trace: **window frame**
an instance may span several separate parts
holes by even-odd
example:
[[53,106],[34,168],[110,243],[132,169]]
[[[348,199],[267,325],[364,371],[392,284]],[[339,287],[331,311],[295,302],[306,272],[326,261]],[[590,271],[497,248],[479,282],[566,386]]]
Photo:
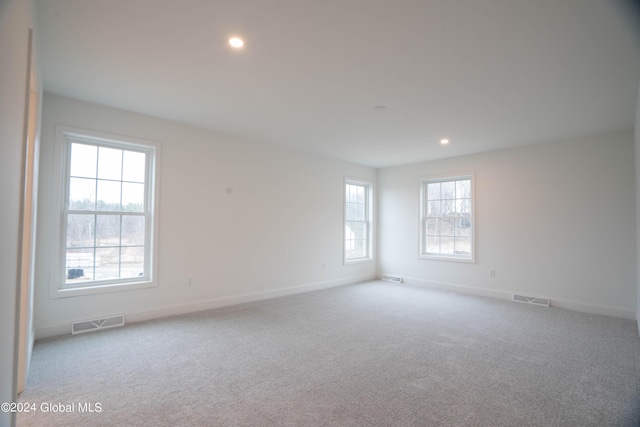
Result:
[[[432,176],[421,177],[419,183],[419,198],[420,202],[419,209],[419,215],[418,258],[423,259],[449,261],[469,263],[475,263],[476,258],[475,237],[475,229],[476,231],[475,219],[476,215],[475,210],[475,173],[472,171],[448,174],[440,174]],[[427,207],[427,186],[431,183],[438,183],[462,180],[470,179],[470,195],[471,201],[470,205],[471,215],[470,220],[471,226],[470,241],[470,256],[461,256],[453,254],[436,254],[427,252],[426,237]]]
[[[343,256],[343,261],[344,265],[373,262],[374,260],[374,247],[373,243],[374,239],[374,212],[373,205],[374,183],[371,181],[357,178],[345,177],[343,185],[343,236],[342,240]],[[365,187],[365,210],[367,238],[366,246],[367,254],[365,257],[347,258],[346,242],[347,238],[346,226],[347,220],[347,185],[355,185]]]
[[[53,226],[53,238],[51,254],[50,298],[58,298],[102,293],[156,287],[158,282],[159,182],[159,175],[158,171],[161,160],[161,143],[135,138],[114,135],[101,132],[58,125],[56,129],[54,157],[53,204],[52,216]],[[66,282],[67,256],[66,239],[67,215],[74,213],[67,206],[69,195],[71,145],[74,142],[103,147],[141,152],[145,153],[146,170],[145,181],[145,208],[141,214],[147,218],[144,243],[145,261],[145,275],[140,278],[127,278],[88,282],[78,286],[71,286]],[[105,211],[107,215],[112,213]]]

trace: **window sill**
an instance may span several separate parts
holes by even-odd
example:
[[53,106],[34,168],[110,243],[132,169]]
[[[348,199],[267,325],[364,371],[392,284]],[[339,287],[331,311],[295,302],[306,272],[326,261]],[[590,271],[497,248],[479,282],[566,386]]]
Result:
[[418,256],[419,259],[432,260],[449,261],[467,263],[475,263],[474,257],[468,258],[444,255],[422,254]]
[[85,287],[81,287],[62,289],[52,289],[50,297],[53,298],[62,298],[98,294],[133,290],[157,287],[157,283],[152,281],[139,281],[141,282],[125,283],[115,283]]
[[372,258],[363,258],[361,259],[356,259],[348,260],[344,260],[344,265],[360,264],[365,263],[370,263],[374,262],[374,259]]

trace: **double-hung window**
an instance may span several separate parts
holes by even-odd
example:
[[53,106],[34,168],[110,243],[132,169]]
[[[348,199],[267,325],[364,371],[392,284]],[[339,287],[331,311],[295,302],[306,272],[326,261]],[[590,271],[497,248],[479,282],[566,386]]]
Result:
[[345,224],[344,231],[344,259],[345,263],[368,261],[373,260],[372,251],[372,186],[371,182],[349,179],[345,179],[345,186],[344,211]]
[[420,248],[419,256],[423,258],[455,260],[470,262],[474,262],[474,178],[472,173],[459,174],[461,175],[427,178],[421,179],[421,196],[420,217],[421,221]]
[[159,153],[159,145],[148,141],[135,141],[67,128],[60,128],[57,141],[61,168],[59,223],[60,227],[59,254],[57,261],[54,296],[66,296],[154,285],[155,250],[157,185],[155,172]]

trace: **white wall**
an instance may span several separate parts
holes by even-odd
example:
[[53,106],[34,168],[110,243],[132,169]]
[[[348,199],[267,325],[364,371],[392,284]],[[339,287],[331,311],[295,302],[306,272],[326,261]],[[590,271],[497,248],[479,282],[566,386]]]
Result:
[[[2,61],[0,76],[0,198],[2,202],[2,210],[0,227],[0,402],[16,401],[16,370],[17,304],[19,277],[18,273],[20,208],[22,197],[21,185],[23,160],[23,146],[25,135],[25,111],[27,90],[28,60],[28,30],[33,27],[33,17],[32,6],[30,1],[0,1],[0,57]],[[10,426],[16,421],[12,414],[0,412],[0,426]]]
[[636,223],[637,235],[636,239],[637,243],[636,266],[637,270],[636,276],[637,286],[637,306],[636,318],[638,325],[639,337],[640,335],[640,88],[638,94],[638,99],[636,107],[636,113],[634,133],[635,163],[636,206]]
[[[36,282],[35,323],[38,337],[67,332],[69,322],[116,314],[142,313],[128,318],[135,320],[293,292],[292,287],[310,285],[303,289],[312,289],[374,278],[376,271],[375,263],[344,266],[342,262],[343,181],[345,175],[376,181],[377,170],[340,161],[310,155],[275,146],[244,141],[175,123],[48,94],[44,95],[42,134]],[[54,233],[51,208],[54,132],[58,124],[162,142],[162,163],[160,167],[160,185],[159,286],[154,288],[78,297],[50,299],[48,290],[51,246],[50,238]],[[186,286],[187,277],[193,277],[193,286]],[[234,190],[229,195],[226,190],[229,186]]]
[[[410,282],[507,298],[514,292],[551,298],[553,305],[634,319],[636,315],[636,250],[633,133],[629,131],[574,140],[542,144],[379,170],[379,241],[380,273],[402,275]],[[418,259],[418,209],[419,177],[460,171],[476,171],[476,264]],[[496,278],[489,278],[489,269],[496,269]]]

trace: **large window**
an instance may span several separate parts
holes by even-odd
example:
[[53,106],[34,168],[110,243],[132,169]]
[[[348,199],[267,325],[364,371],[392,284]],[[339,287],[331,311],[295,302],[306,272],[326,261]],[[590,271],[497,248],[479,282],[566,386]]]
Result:
[[153,284],[155,212],[156,187],[155,172],[159,146],[152,143],[141,143],[100,136],[94,132],[60,129],[57,142],[61,160],[60,241],[60,255],[57,260],[56,296],[76,295],[97,289],[101,291],[134,287],[145,287]]
[[421,216],[420,257],[426,258],[456,260],[474,262],[474,221],[473,210],[474,202],[473,173],[453,176],[426,178],[421,181]]
[[372,254],[372,183],[347,179],[345,181],[345,198],[344,206],[345,212],[344,257],[345,263],[364,261],[368,261],[373,259]]

